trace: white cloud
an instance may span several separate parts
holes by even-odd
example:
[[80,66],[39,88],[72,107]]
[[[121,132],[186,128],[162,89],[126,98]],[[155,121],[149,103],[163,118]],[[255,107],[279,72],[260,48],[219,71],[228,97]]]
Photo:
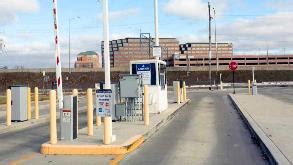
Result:
[[231,40],[236,48],[237,49],[255,49],[253,50],[270,48],[271,49],[280,49],[288,47],[292,47],[293,39],[293,34],[292,30],[293,28],[293,12],[277,12],[279,13],[270,14],[265,16],[261,16],[251,19],[239,19],[232,23],[223,25],[219,27],[218,32],[220,39]]
[[293,5],[293,1],[291,0],[267,0],[269,1],[265,3],[265,7],[268,7],[277,11],[292,11]]
[[[164,6],[164,10],[167,14],[174,15],[185,18],[198,19],[207,19],[208,17],[208,5],[207,1],[201,0],[169,0]],[[216,7],[217,13],[221,13],[220,14],[227,8],[227,0],[214,0],[211,4],[211,8]]]
[[1,0],[0,3],[0,24],[5,25],[11,23],[13,23],[17,18],[17,14],[20,13],[30,13],[38,11],[39,7],[39,4],[37,0]]

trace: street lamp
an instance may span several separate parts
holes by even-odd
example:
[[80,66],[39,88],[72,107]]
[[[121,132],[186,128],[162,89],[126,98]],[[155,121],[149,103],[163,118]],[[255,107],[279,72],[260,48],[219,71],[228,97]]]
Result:
[[68,49],[69,59],[69,73],[71,73],[71,21],[77,19],[81,18],[79,17],[72,17],[74,18],[69,18],[68,21],[69,30],[68,41],[69,45],[68,47],[69,51]]
[[211,70],[211,55],[212,57],[211,52],[211,19],[212,21],[211,13],[211,9],[210,2],[208,2],[209,22],[209,51],[208,55],[209,61],[209,77],[210,85],[209,89],[212,90],[212,85]]

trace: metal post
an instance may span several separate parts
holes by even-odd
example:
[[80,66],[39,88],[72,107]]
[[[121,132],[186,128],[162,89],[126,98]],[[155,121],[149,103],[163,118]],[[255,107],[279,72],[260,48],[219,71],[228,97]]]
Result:
[[148,86],[146,85],[144,85],[144,102],[143,106],[144,110],[143,108],[144,112],[143,110],[144,114],[144,123],[147,127],[149,124],[149,103],[148,99],[149,95],[148,92],[149,94],[148,90]]
[[55,52],[56,70],[56,75],[57,87],[57,91],[59,107],[60,111],[63,107],[63,94],[62,79],[61,66],[60,49],[60,44],[58,26],[58,15],[57,8],[58,0],[53,0],[53,9],[54,23],[54,27],[55,39],[54,37],[55,43]]
[[9,89],[7,89],[6,96],[6,125],[9,126],[11,125],[11,90]]
[[[159,46],[159,38],[158,23],[158,0],[154,0],[154,15],[155,19],[154,17],[155,22],[154,20],[155,24],[155,46]],[[156,59],[159,59],[159,57],[156,57]]]
[[29,86],[27,89],[27,119],[30,120],[31,120],[32,116],[31,118],[31,89]]
[[237,93],[235,91],[235,75],[234,77],[235,71],[233,71],[233,94]]
[[69,56],[69,60],[68,58],[69,62],[69,72],[71,75],[71,60],[70,62],[71,56],[71,17],[69,20],[69,34],[68,38],[69,48],[68,46],[69,50],[68,49]]
[[35,112],[35,119],[39,119],[39,99],[38,95],[39,97],[38,87],[35,87],[34,90],[34,98]]
[[93,136],[93,100],[92,89],[90,88],[88,89],[87,90],[87,115],[88,123],[87,121],[88,125],[88,136]]
[[208,56],[209,60],[209,77],[210,85],[209,89],[211,90],[212,89],[212,85],[211,70],[211,19],[212,19],[211,15],[210,2],[208,2],[209,17],[209,54],[208,52],[209,58]]
[[[103,29],[104,47],[104,58],[105,64],[104,62],[105,70],[105,89],[111,89],[110,72],[110,65],[109,46],[109,17],[108,4],[108,0],[103,0]],[[104,144],[110,144],[112,137],[112,118],[110,117],[105,117],[104,120]]]
[[253,80],[252,83],[256,82],[255,81],[255,77],[254,73],[255,71],[255,67],[252,67],[252,76]]
[[181,97],[180,92],[180,82],[178,81],[177,80],[176,87],[177,100],[177,104],[180,104],[180,97],[181,99],[180,95]]
[[57,129],[56,112],[56,92],[55,90],[51,90],[50,93],[50,144],[57,144]]

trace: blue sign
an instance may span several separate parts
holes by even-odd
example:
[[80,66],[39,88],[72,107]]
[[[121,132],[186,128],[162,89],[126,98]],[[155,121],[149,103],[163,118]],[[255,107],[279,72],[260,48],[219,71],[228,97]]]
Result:
[[151,68],[150,64],[138,64],[136,65],[137,71],[150,71],[151,69]]

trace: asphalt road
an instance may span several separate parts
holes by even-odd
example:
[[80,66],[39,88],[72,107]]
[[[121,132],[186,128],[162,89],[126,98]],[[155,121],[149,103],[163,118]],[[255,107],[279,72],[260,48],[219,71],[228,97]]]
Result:
[[189,96],[192,100],[170,123],[160,130],[150,139],[142,145],[139,149],[128,155],[126,157],[121,164],[129,165],[170,164],[182,164],[186,165],[190,164],[219,165],[230,165],[240,164],[249,165],[256,164],[258,165],[267,164],[259,148],[253,142],[247,129],[237,113],[229,103],[226,92],[213,92],[199,92],[189,93]]
[[[12,161],[14,161],[27,156],[37,153],[39,153],[40,147],[42,143],[49,141],[49,123],[47,122],[42,124],[24,129],[19,131],[6,133],[0,135],[0,141],[1,145],[0,150],[0,164],[8,164]],[[79,128],[83,128],[87,126],[87,121],[86,112],[84,112],[79,114]]]

